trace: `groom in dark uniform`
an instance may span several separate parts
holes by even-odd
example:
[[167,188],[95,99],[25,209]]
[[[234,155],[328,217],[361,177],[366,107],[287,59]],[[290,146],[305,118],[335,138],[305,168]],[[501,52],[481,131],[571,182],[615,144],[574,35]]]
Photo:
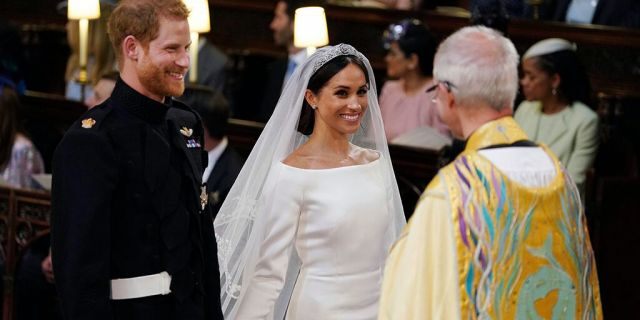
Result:
[[53,214],[52,245],[53,267],[64,319],[221,319],[215,265],[215,242],[206,188],[202,184],[202,173],[207,161],[200,118],[190,108],[172,99],[184,92],[184,76],[189,66],[188,48],[190,44],[188,11],[181,0],[121,0],[109,19],[109,35],[117,56],[121,73],[111,97],[82,116],[68,131],[55,153],[53,167]]

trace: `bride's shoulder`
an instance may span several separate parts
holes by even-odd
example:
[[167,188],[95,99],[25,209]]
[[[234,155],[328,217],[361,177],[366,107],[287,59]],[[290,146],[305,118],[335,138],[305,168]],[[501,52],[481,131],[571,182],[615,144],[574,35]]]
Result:
[[310,165],[308,156],[302,151],[299,149],[293,152],[286,157],[282,162],[284,164],[291,167],[300,168],[309,168]]
[[354,159],[358,159],[361,164],[364,164],[376,161],[377,160],[381,157],[381,153],[378,151],[353,145],[352,145],[354,157]]

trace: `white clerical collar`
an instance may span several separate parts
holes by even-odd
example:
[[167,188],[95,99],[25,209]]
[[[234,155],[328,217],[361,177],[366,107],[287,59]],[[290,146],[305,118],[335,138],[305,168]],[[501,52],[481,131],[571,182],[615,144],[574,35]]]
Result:
[[538,147],[506,147],[502,148],[494,148],[479,150],[478,152],[486,158],[510,179],[528,187],[544,187],[549,185],[555,178],[557,174],[555,164],[542,148]]
[[212,171],[215,165],[226,148],[228,144],[228,140],[226,136],[225,136],[218,145],[208,152],[208,165],[204,171],[202,180],[204,184],[207,182]]

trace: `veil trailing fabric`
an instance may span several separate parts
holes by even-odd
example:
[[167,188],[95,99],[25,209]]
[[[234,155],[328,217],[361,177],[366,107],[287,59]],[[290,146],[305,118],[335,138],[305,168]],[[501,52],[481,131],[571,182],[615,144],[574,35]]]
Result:
[[[221,303],[225,319],[233,319],[249,285],[259,258],[259,253],[266,227],[264,212],[270,200],[264,197],[273,167],[279,163],[308,139],[297,131],[305,93],[310,77],[321,67],[333,58],[343,55],[351,55],[361,60],[366,67],[369,79],[368,108],[362,119],[360,129],[351,136],[351,143],[360,147],[375,150],[380,154],[381,168],[385,183],[389,213],[389,225],[385,234],[379,236],[384,237],[387,251],[396,239],[405,223],[404,215],[386,141],[377,95],[374,75],[368,59],[350,45],[340,44],[319,49],[300,66],[296,70],[286,84],[274,112],[260,136],[222,206],[214,222],[215,235],[218,247],[218,257],[220,269]],[[284,285],[273,312],[274,319],[283,319],[300,267],[300,263],[293,249]],[[366,197],[366,194],[358,194],[356,189],[354,196]],[[384,266],[384,260],[379,265]]]

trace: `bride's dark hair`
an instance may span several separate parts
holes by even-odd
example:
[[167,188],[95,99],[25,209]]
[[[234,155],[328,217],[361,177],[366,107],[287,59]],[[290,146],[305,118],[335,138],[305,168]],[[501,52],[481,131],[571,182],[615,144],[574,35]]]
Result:
[[[369,83],[369,78],[366,67],[362,61],[355,56],[351,55],[342,55],[336,57],[325,64],[314,73],[309,80],[307,88],[317,95],[321,89],[325,86],[330,79],[350,64],[354,64],[361,69],[365,76],[367,84]],[[310,135],[312,132],[314,127],[315,117],[314,111],[306,100],[304,98],[298,126],[298,131],[305,135]]]

